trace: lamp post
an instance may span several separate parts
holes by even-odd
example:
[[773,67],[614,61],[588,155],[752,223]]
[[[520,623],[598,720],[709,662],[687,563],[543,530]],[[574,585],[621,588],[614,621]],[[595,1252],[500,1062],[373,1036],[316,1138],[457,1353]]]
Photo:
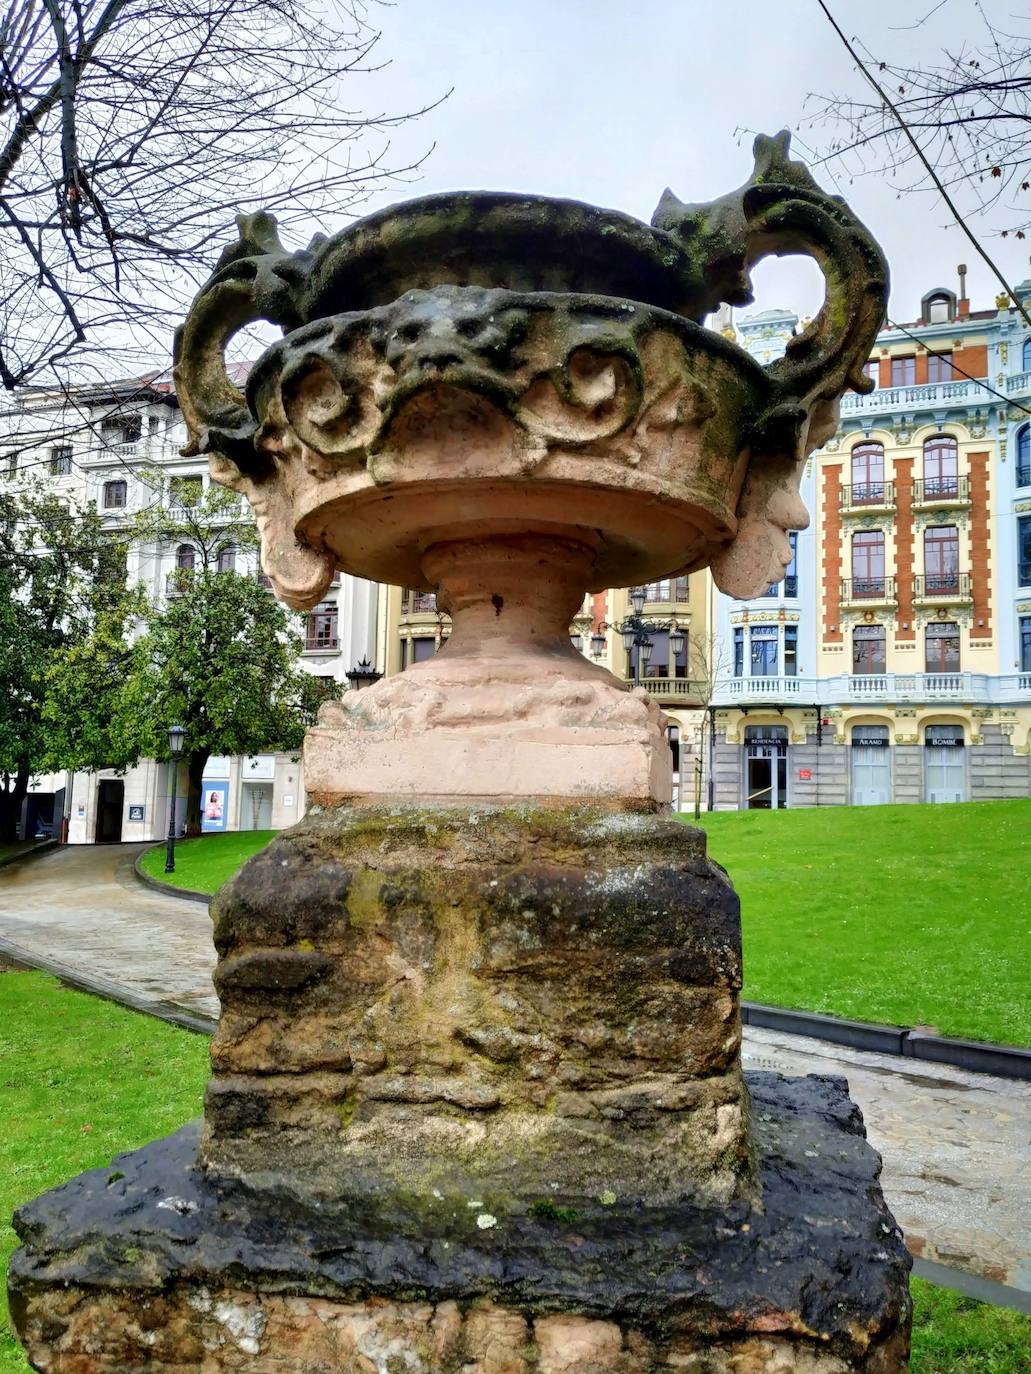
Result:
[[626,653],[632,654],[634,685],[640,685],[642,667],[647,668],[653,646],[650,633],[654,631],[669,630],[669,649],[674,663],[684,647],[685,637],[675,617],[667,621],[643,617],[646,594],[644,587],[636,586],[630,589],[632,612],[616,625],[601,622],[591,638],[592,655],[596,658],[602,658],[606,642],[606,632],[610,629],[616,629],[621,636]]
[[174,847],[175,843],[177,785],[178,762],[183,750],[185,731],[180,725],[175,724],[168,730],[168,741],[172,772],[172,785],[167,837],[165,873],[173,873],[175,869]]
[[352,688],[357,690],[375,683],[384,675],[376,671],[367,657],[363,657],[356,666],[346,672],[346,676]]

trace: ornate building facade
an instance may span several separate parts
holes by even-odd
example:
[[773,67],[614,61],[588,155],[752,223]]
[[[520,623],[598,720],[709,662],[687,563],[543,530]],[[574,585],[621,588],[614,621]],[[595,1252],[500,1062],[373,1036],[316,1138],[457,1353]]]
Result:
[[[913,324],[885,326],[868,367],[876,389],[843,398],[838,432],[808,463],[802,486],[812,525],[797,536],[797,597],[791,577],[766,599],[745,604],[719,599],[719,634],[733,646],[732,670],[722,676],[715,696],[714,793],[717,808],[953,801],[1025,796],[1031,793],[1031,466],[1027,423],[1031,416],[1031,331],[1004,299],[992,310],[972,311],[963,296],[941,287],[926,294]],[[787,338],[796,321],[770,312],[739,324],[741,340],[762,361]],[[1031,280],[1018,293],[1031,301]]]

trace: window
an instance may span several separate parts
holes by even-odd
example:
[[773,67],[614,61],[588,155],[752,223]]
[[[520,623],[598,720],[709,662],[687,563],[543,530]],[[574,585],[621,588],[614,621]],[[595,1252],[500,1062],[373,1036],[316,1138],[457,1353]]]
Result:
[[744,635],[743,627],[737,625],[734,629],[734,665],[733,672],[735,677],[743,677]]
[[1017,445],[1016,449],[1017,457],[1017,486],[1031,486],[1031,426],[1026,425],[1017,433]]
[[784,675],[792,677],[797,675],[797,643],[798,633],[797,626],[791,625],[784,625]]
[[798,535],[797,531],[789,531],[788,536],[791,552],[791,560],[786,571],[783,581],[784,596],[789,597],[796,597],[798,592],[797,557]]
[[198,475],[172,477],[169,484],[169,493],[172,507],[183,509],[195,507],[200,503],[203,491],[203,485],[202,478]]
[[323,651],[338,649],[338,610],[336,606],[323,603],[308,614],[306,626],[305,647],[306,651]]
[[182,570],[193,570],[196,558],[196,552],[193,546],[188,544],[181,544],[176,551],[176,568]]
[[885,591],[884,554],[884,535],[882,531],[860,531],[853,536],[852,555],[852,570],[854,585],[854,593],[857,597],[882,595]]
[[679,577],[673,580],[669,578],[646,584],[644,589],[646,602],[656,602],[687,601],[689,598],[688,577]]
[[937,435],[925,441],[923,448],[924,493],[926,499],[941,497],[955,497],[958,493],[958,446],[955,438],[945,435]]
[[943,295],[933,295],[927,299],[927,323],[942,323],[949,322],[952,318],[950,297]]
[[884,453],[883,444],[872,442],[856,444],[851,453],[852,505],[873,504],[882,502],[885,494],[884,475]]
[[907,386],[915,384],[915,356],[907,356],[903,357],[896,357],[891,359],[891,386]]
[[1022,366],[1023,370],[1027,370],[1031,369],[1031,335],[1024,340],[1022,350]]
[[120,509],[125,507],[127,503],[127,482],[123,480],[115,480],[104,483],[103,492],[103,505],[105,509]]
[[219,573],[235,571],[237,550],[235,545],[229,545],[219,550],[217,558],[217,569]]
[[1025,673],[1031,673],[1031,615],[1020,618],[1020,672]]
[[13,478],[16,476],[18,463],[17,464],[18,455],[17,450],[11,450],[6,459],[6,467],[5,469],[7,478]]
[[682,678],[687,676],[687,638],[685,634],[684,649],[671,661],[668,630],[650,630],[648,636],[653,646],[647,663],[643,669],[643,675],[650,678],[671,677]]
[[872,625],[860,625],[853,630],[853,673],[857,675],[878,675],[886,672],[886,634],[884,626]]
[[133,445],[138,442],[142,435],[142,416],[138,413],[121,416],[110,416],[102,419],[100,429],[102,443],[106,445]]
[[1018,517],[1018,579],[1021,586],[1031,586],[1031,517],[1027,516]]
[[157,436],[159,430],[159,417],[154,415],[148,416],[148,436]]
[[777,626],[753,626],[751,630],[750,638],[751,658],[751,676],[778,676],[778,648],[779,632]]
[[50,452],[50,474],[56,476],[69,475],[72,470],[72,461],[73,449],[71,445],[54,446]]
[[417,663],[430,660],[436,652],[437,648],[435,638],[431,636],[414,637],[411,642],[412,652],[412,662]]
[[403,600],[403,613],[436,612],[436,598],[433,592],[422,592],[407,588],[404,593]]
[[878,360],[872,359],[865,363],[863,369],[864,374],[874,382],[875,387],[879,385],[880,368]]
[[925,588],[928,595],[959,591],[959,553],[958,530],[955,526],[929,527],[924,534]]
[[933,622],[927,626],[925,638],[925,668],[928,673],[957,673],[960,669],[960,638],[958,624],[947,622]]
[[928,353],[928,383],[949,382],[953,380],[952,357],[951,352],[945,353]]

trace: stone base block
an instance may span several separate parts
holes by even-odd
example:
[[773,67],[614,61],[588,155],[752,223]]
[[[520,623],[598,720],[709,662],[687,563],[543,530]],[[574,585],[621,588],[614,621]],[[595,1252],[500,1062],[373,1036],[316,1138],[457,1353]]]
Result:
[[629,1205],[616,1193],[572,1209],[542,1181],[537,1203],[456,1208],[448,1203],[415,1210],[405,1195],[345,1203],[299,1197],[284,1178],[268,1188],[211,1175],[198,1165],[195,1125],[82,1176],[21,1209],[14,1222],[24,1245],[11,1260],[10,1285],[13,1320],[35,1368],[53,1374],[222,1374],[454,1374],[644,1374],[673,1369],[691,1374],[895,1374],[907,1367],[909,1322],[908,1257],[877,1183],[880,1166],[842,1079],[747,1075],[755,1112],[759,1201],[722,1207]]

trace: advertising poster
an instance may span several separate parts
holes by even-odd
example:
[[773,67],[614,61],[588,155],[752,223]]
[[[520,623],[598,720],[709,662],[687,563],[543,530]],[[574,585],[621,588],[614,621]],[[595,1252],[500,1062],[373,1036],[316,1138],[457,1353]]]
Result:
[[213,782],[205,780],[203,784],[201,812],[201,832],[226,831],[228,822],[228,796],[229,786],[228,782]]

